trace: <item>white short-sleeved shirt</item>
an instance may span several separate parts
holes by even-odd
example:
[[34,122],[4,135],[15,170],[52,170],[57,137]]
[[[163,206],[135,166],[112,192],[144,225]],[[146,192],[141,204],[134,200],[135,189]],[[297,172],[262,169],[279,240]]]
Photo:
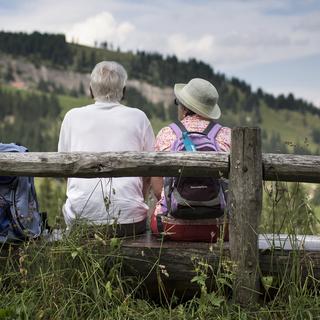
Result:
[[[154,151],[154,134],[149,120],[141,110],[124,106],[119,103],[96,102],[94,104],[79,108],[74,108],[66,114],[61,126],[58,148],[58,152],[85,152],[150,151]],[[88,179],[78,178],[69,178],[67,186],[67,199],[63,209],[66,224],[70,225],[76,219],[84,219],[93,224],[106,224],[117,223],[124,224],[140,222],[146,218],[148,207],[144,201],[142,191],[142,177],[124,177],[122,178],[92,178]]]

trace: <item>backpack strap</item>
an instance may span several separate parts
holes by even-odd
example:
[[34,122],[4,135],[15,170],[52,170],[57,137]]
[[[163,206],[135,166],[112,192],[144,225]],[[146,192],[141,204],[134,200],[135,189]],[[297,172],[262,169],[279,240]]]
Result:
[[204,131],[202,133],[206,135],[208,135],[213,128],[217,123],[213,122],[215,121],[210,121],[208,125]]
[[213,141],[217,149],[218,152],[220,149],[215,140],[216,136],[222,127],[220,124],[213,122],[211,122],[205,130],[204,133],[208,136],[211,141]]
[[182,123],[183,122],[178,121],[174,123],[171,123],[169,126],[174,132],[177,138],[182,138],[182,133],[184,132],[188,132],[188,131]]

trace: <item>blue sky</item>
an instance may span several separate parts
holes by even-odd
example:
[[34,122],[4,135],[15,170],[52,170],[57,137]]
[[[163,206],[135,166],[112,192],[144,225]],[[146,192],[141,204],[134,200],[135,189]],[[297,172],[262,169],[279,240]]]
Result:
[[63,1],[41,0],[12,0],[8,1],[0,0],[0,29],[14,31],[33,31],[62,32],[66,34],[68,39],[91,46],[95,42],[107,41],[126,50],[138,50],[156,51],[166,54],[175,54],[182,59],[195,57],[212,65],[214,69],[224,73],[228,76],[236,76],[247,81],[254,88],[261,87],[266,91],[277,94],[293,92],[295,96],[311,101],[320,107],[320,22],[320,0],[161,0],[89,0],[73,0]]

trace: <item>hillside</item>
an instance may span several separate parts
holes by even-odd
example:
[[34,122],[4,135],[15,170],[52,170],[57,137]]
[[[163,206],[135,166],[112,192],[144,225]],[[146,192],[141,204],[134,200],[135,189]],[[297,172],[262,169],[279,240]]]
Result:
[[[319,153],[320,132],[317,126],[320,114],[320,110],[311,104],[296,98],[292,95],[275,97],[260,90],[253,92],[248,84],[236,78],[228,79],[223,74],[217,73],[208,65],[194,59],[187,61],[180,61],[174,56],[163,57],[159,54],[141,52],[135,53],[109,50],[106,44],[101,48],[93,48],[66,43],[63,35],[10,33],[0,32],[0,80],[2,84],[0,105],[2,122],[0,136],[2,141],[23,140],[23,144],[32,145],[32,150],[55,150],[60,122],[65,112],[71,108],[89,103],[88,93],[89,71],[96,62],[106,59],[120,61],[128,71],[129,77],[126,101],[128,105],[140,108],[150,117],[156,132],[162,126],[175,118],[176,110],[172,103],[173,97],[172,85],[176,82],[184,82],[193,77],[203,77],[213,82],[220,93],[220,105],[223,111],[222,124],[230,126],[247,125],[259,125],[262,129],[264,151],[278,152]],[[21,138],[21,130],[16,129],[19,123],[24,123],[24,131],[30,131],[27,128],[29,121],[22,116],[32,104],[32,110],[49,108],[48,104],[43,103],[44,99],[54,99],[58,101],[55,108],[59,110],[58,114],[46,111],[42,114],[33,111],[33,117],[40,117],[43,128],[37,133],[36,129]],[[20,101],[14,108],[15,101]]]

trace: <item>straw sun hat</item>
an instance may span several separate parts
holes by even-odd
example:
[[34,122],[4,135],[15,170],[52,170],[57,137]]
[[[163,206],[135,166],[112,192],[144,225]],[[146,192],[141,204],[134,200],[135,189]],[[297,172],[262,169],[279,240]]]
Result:
[[209,82],[203,79],[198,78],[194,78],[187,83],[189,84],[175,84],[174,88],[174,92],[176,97],[184,106],[197,114],[210,119],[216,119],[220,118],[221,114],[220,107],[217,105],[218,101],[219,95],[215,87]]

